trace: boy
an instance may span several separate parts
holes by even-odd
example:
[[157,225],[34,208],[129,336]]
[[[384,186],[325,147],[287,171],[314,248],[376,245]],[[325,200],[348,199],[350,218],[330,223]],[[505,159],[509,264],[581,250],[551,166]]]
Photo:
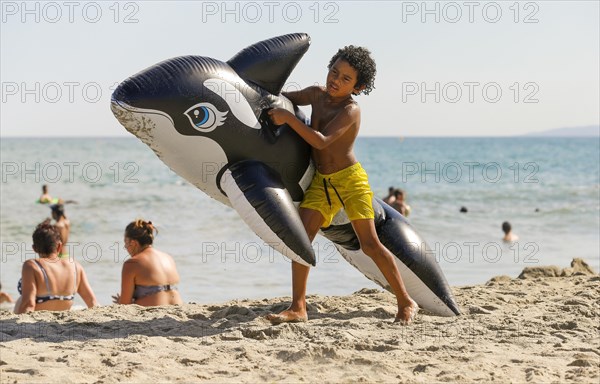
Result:
[[397,210],[400,213],[405,217],[408,217],[411,211],[411,207],[407,204],[405,202],[405,192],[401,189],[396,189],[394,193],[394,201],[390,206]]
[[[317,171],[300,207],[300,216],[311,242],[321,227],[328,227],[337,211],[344,207],[365,254],[370,256],[386,278],[397,298],[398,312],[395,320],[407,324],[413,319],[419,308],[407,293],[391,252],[380,243],[374,225],[374,212],[372,206],[372,192],[368,184],[367,175],[353,154],[353,146],[360,127],[360,108],[351,95],[367,94],[372,90],[376,68],[368,50],[361,47],[347,46],[337,52],[330,61],[325,87],[313,86],[300,91],[284,93],[295,105],[312,105],[311,127],[307,126],[286,109],[273,109],[268,112],[275,125],[287,124],[293,129],[313,148],[312,155]],[[292,261],[292,276],[293,294],[291,307],[279,314],[270,314],[267,319],[274,323],[306,321],[307,317],[305,296],[309,267]]]
[[506,242],[515,242],[518,240],[518,236],[513,233],[512,232],[512,227],[510,223],[506,221],[502,223],[502,229],[504,233],[503,241]]
[[54,204],[50,206],[52,218],[55,220],[55,228],[59,231],[61,239],[63,246],[59,254],[59,258],[68,258],[69,256],[67,245],[70,231],[70,220],[66,217],[64,208],[64,204]]
[[381,199],[386,203],[391,206],[395,201],[396,197],[395,196],[395,191],[396,189],[392,186],[391,185],[388,189],[388,194],[385,198]]

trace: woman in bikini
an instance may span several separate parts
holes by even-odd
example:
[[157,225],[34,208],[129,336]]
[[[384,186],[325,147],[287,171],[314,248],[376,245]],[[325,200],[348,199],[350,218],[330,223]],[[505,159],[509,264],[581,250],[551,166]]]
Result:
[[19,314],[27,312],[42,310],[61,311],[70,309],[73,305],[74,297],[77,292],[89,308],[99,305],[88,281],[84,270],[80,264],[73,260],[58,258],[62,248],[61,236],[58,229],[48,219],[37,226],[33,234],[33,250],[38,254],[39,258],[27,260],[23,265],[21,278],[18,285],[18,290],[21,295],[15,306],[15,313]]
[[179,282],[179,277],[174,260],[170,255],[157,250],[152,246],[156,230],[151,221],[146,221],[139,219],[126,226],[124,237],[124,246],[131,257],[123,265],[122,274],[121,293],[112,297],[115,303],[122,304],[137,304],[143,306],[178,305],[183,303],[176,286]]

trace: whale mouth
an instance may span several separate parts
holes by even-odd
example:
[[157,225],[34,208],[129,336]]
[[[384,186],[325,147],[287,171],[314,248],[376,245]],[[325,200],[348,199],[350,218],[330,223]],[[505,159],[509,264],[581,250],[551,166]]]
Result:
[[121,125],[129,132],[139,137],[138,134],[141,128],[141,121],[140,117],[135,114],[130,106],[120,101],[111,98],[111,110]]
[[130,129],[133,125],[131,123],[133,119],[132,112],[127,108],[125,104],[113,98],[111,100],[110,107],[113,114],[121,124],[125,127],[128,132],[134,133]]
[[167,119],[174,129],[174,121],[169,115],[161,111],[156,110],[136,108],[122,101],[118,100],[113,97],[111,100],[111,110],[116,118],[125,129],[132,134],[154,149],[154,138],[157,126],[154,118],[160,116]]

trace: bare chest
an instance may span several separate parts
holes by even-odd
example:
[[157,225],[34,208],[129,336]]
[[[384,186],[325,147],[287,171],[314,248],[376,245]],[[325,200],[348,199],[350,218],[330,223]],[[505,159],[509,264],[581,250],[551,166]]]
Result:
[[312,128],[318,131],[322,131],[344,108],[347,104],[333,105],[329,104],[321,99],[320,102],[313,106],[311,117],[311,124]]

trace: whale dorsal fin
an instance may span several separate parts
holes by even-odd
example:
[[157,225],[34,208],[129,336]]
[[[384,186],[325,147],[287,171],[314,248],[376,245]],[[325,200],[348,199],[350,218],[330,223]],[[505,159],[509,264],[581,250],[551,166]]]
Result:
[[297,64],[309,47],[310,43],[310,38],[308,34],[302,33],[296,33],[276,37],[259,42],[247,47],[238,53],[227,62],[242,79],[249,81],[263,88],[272,94],[278,95],[287,79]]

